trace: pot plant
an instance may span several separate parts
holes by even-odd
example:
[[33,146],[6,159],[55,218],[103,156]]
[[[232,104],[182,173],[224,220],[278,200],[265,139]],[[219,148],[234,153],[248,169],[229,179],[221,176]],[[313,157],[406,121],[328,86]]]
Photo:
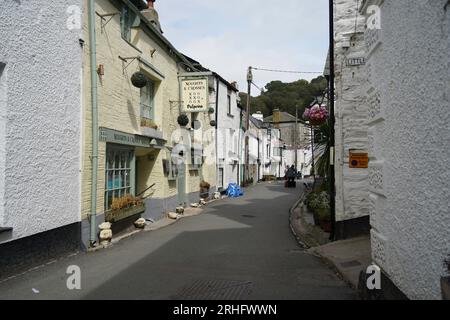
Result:
[[209,197],[210,184],[207,182],[203,180],[200,183],[200,198],[204,199],[208,199]]
[[131,81],[133,85],[134,86],[138,88],[142,88],[146,86],[148,81],[148,79],[146,75],[142,72],[140,71],[136,71],[131,77]]
[[189,119],[187,115],[186,114],[182,114],[178,116],[177,121],[180,126],[184,127],[189,123]]
[[331,222],[330,199],[329,194],[325,191],[324,191],[319,194],[319,199],[317,207],[315,211],[316,211],[317,217],[320,225],[325,232],[331,232]]

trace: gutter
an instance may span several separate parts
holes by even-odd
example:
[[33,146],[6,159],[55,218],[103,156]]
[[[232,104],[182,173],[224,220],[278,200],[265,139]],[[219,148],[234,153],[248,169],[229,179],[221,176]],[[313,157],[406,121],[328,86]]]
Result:
[[91,159],[92,163],[91,190],[91,202],[89,218],[90,226],[90,230],[89,243],[90,247],[93,247],[96,241],[96,215],[97,197],[98,153],[98,112],[97,89],[96,58],[96,44],[95,21],[95,0],[88,0],[89,37],[90,64],[91,86],[91,103],[92,125],[92,152]]

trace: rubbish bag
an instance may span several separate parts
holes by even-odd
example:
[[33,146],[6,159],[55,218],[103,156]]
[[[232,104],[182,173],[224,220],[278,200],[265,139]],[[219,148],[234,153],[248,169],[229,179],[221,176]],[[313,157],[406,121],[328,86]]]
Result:
[[240,187],[235,183],[230,183],[227,188],[227,189],[226,193],[228,197],[239,197],[243,195],[243,193]]

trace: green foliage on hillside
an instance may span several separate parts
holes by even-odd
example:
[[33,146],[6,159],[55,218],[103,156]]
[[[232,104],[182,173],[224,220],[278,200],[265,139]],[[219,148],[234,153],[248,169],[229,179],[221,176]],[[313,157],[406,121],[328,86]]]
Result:
[[[265,91],[260,96],[254,97],[252,96],[250,100],[250,108],[251,114],[261,110],[265,117],[271,115],[273,110],[278,108],[282,111],[286,111],[295,116],[295,108],[297,104],[299,107],[299,116],[303,113],[304,109],[314,101],[315,97],[323,94],[327,87],[327,82],[323,75],[308,82],[307,80],[300,80],[290,83],[286,83],[279,81],[272,81],[265,86]],[[241,92],[240,94],[242,106],[246,107],[247,99],[247,94]]]

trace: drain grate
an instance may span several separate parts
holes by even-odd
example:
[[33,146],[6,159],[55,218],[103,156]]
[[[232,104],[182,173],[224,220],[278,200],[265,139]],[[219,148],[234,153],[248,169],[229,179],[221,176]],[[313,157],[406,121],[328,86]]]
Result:
[[234,280],[205,280],[203,279],[194,281],[191,285],[184,287],[174,298],[174,300],[241,300],[247,298],[251,292],[252,284],[250,281]]
[[242,217],[250,218],[254,218],[257,216],[251,215],[242,215]]

